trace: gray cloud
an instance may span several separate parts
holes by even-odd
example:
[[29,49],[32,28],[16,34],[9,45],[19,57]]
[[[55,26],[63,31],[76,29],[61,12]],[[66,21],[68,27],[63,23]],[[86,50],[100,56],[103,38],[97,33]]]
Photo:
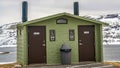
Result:
[[120,10],[120,6],[119,8],[120,4],[120,0],[81,0],[80,4],[81,8],[81,10]]
[[[109,13],[109,11],[116,12],[114,13],[119,12],[120,8],[119,5],[120,7],[120,0],[25,0],[28,1],[29,7],[29,20],[41,17],[46,16],[53,14],[64,12],[74,13],[73,12],[73,2],[75,1],[79,1],[80,9],[80,14],[83,15],[88,14],[86,15],[91,14],[92,16],[93,12],[95,15],[95,13],[97,14],[101,14],[105,12],[105,13]],[[17,21],[21,21],[21,11],[22,1],[25,1],[23,0],[0,0],[0,20],[2,23],[0,24],[4,23],[8,23]]]

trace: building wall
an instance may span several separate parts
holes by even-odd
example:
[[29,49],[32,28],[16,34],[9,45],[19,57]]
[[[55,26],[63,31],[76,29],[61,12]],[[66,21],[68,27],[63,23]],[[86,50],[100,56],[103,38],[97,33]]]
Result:
[[26,27],[19,27],[21,28],[17,28],[17,63],[19,63],[25,65],[27,64],[27,43],[26,40],[27,42],[27,38],[26,34],[27,36],[26,32],[27,34]]
[[23,43],[24,40],[23,35],[23,28],[17,28],[17,62],[19,63],[23,63],[23,61],[22,61],[24,57],[23,56],[23,49],[22,49],[24,44]]
[[102,62],[103,60],[103,47],[101,46],[103,46],[102,42],[103,44],[102,37],[102,25],[96,25],[95,30],[95,46],[96,52],[95,50],[96,54],[96,62]]
[[[39,22],[32,24],[27,25],[26,27],[29,26],[46,26],[46,50],[47,54],[46,52],[47,56],[46,54],[47,58],[46,57],[47,61],[47,64],[60,64],[61,61],[59,60],[61,60],[60,55],[60,48],[63,43],[68,43],[72,49],[71,54],[72,54],[71,57],[72,64],[77,63],[78,63],[79,60],[77,59],[79,59],[78,54],[78,25],[95,25],[95,42],[96,46],[95,44],[96,50],[96,61],[100,62],[102,57],[101,56],[101,48],[102,50],[101,45],[102,45],[101,42],[101,38],[100,40],[101,36],[100,37],[101,33],[101,28],[100,26],[102,25],[99,25],[92,23],[82,20],[80,20],[70,17],[65,16],[63,17],[59,17],[47,20],[40,22]],[[26,36],[24,36],[24,40],[26,40],[22,46],[21,48],[24,50],[20,51],[20,55],[22,51],[22,53],[23,53],[25,54],[21,56],[25,56],[22,59],[22,64],[24,61],[26,65],[27,63],[27,35],[26,31],[27,33],[26,29],[27,30],[24,26],[24,34],[26,34]],[[54,29],[56,33],[56,41],[50,41],[49,38],[49,30],[52,30],[50,29]],[[75,40],[73,41],[69,41],[69,29],[74,29],[75,31]],[[58,19],[59,18],[64,18],[68,19],[68,24],[56,24],[56,19]],[[20,44],[18,44],[19,46],[20,46]],[[19,48],[21,47],[19,47],[17,47]],[[18,59],[20,59],[19,57]]]

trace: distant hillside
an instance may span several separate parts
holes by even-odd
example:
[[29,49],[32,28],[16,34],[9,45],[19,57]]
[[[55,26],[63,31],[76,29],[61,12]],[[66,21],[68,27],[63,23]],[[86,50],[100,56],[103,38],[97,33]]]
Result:
[[[94,19],[105,22],[111,24],[108,26],[103,28],[103,44],[105,45],[120,44],[120,14],[110,14],[106,15],[94,16],[84,16],[91,19]],[[0,47],[9,47],[16,46],[16,41],[17,43],[16,39],[17,41],[16,35],[17,37],[17,29],[16,28],[17,22],[13,23],[7,24],[0,26]]]
[[120,14],[107,14],[107,15],[93,16],[84,16],[91,19],[95,19],[103,22],[109,23],[109,26],[103,28],[103,44],[106,45],[119,44],[120,44]]
[[17,36],[16,31],[17,30],[16,27],[17,22],[13,23],[7,24],[0,26],[0,47],[9,47],[16,46],[16,39],[17,41],[16,36]]

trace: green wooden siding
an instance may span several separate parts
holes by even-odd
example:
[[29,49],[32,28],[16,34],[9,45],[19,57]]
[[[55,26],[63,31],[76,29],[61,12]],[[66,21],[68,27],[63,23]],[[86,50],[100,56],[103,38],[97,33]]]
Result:
[[24,63],[23,60],[24,57],[23,52],[23,47],[24,49],[23,45],[24,46],[23,40],[24,42],[23,32],[23,28],[19,28],[21,29],[17,29],[17,59],[18,63]]
[[[25,27],[24,25],[23,31],[23,35],[21,36],[18,35],[18,39],[17,42],[18,40],[17,46],[18,44],[18,59],[17,57],[18,62],[20,62],[22,64],[26,65],[28,60],[27,56],[28,52],[27,47],[28,47],[27,40],[27,26],[46,26],[46,52],[47,52],[46,54],[47,64],[60,64],[61,60],[60,62],[61,59],[60,58],[60,48],[63,43],[68,43],[72,49],[71,56],[71,60],[72,64],[77,63],[79,63],[78,60],[79,62],[78,58],[79,60],[78,51],[78,25],[95,25],[95,39],[96,55],[96,60],[97,62],[101,62],[102,60],[102,50],[101,52],[102,48],[102,32],[101,34],[102,30],[102,25],[86,21],[81,19],[81,20],[71,17],[67,16],[61,16],[59,17],[54,18],[50,19],[49,19],[42,21],[26,25]],[[52,30],[50,29],[54,29],[56,33],[56,41],[50,41],[49,38],[49,30]],[[74,29],[75,31],[75,40],[73,41],[69,41],[69,29]],[[59,18],[64,18],[68,19],[68,24],[56,24],[56,19],[58,19]]]
[[101,53],[102,55],[102,43],[101,39],[102,41],[101,32],[101,26],[103,25],[96,25],[95,30],[95,43],[96,47],[95,45],[96,51],[96,60],[97,62],[101,62],[103,57],[102,57]]
[[[25,65],[27,64],[27,36],[26,36],[27,35],[26,27],[23,27],[22,29],[21,28],[17,30],[19,32],[17,33],[17,61],[18,63]],[[20,33],[22,33],[20,34]],[[21,32],[20,32],[21,31]]]

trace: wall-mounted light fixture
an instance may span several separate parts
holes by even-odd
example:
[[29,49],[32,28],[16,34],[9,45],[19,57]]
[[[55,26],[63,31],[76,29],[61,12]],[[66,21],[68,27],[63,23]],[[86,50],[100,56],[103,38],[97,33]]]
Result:
[[55,30],[49,30],[49,35],[50,41],[55,41]]
[[69,32],[69,39],[70,41],[74,41],[75,39],[75,34],[73,29],[70,29]]

